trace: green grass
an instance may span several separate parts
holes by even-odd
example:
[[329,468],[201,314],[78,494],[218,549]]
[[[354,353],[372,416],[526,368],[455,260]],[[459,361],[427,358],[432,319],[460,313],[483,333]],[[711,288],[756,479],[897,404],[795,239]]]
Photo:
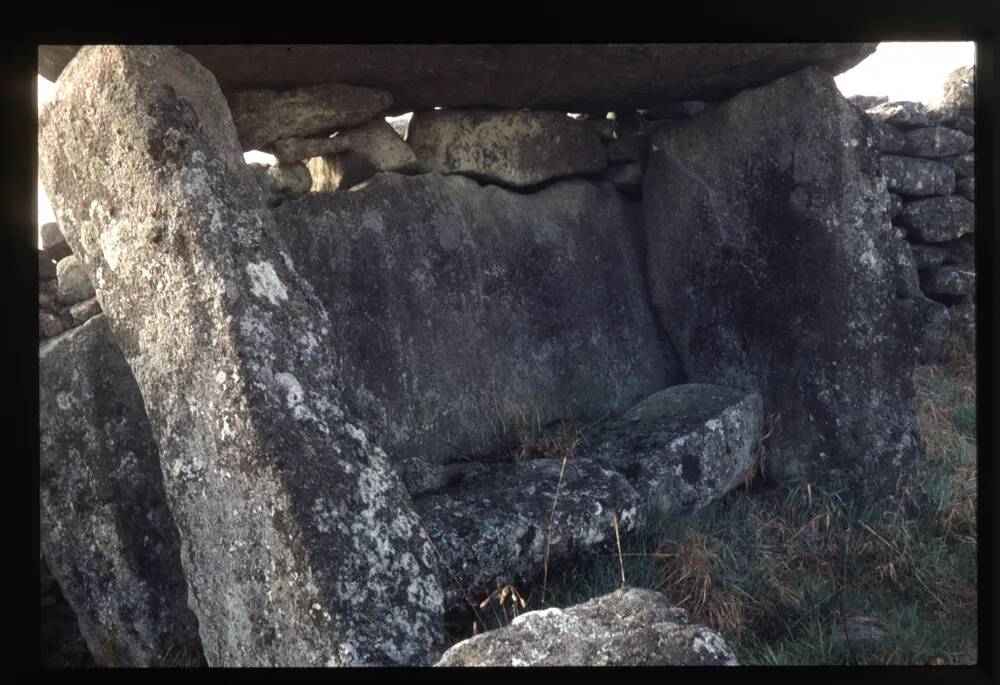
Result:
[[[621,585],[621,563],[629,586],[657,589],[723,635],[735,649],[741,664],[775,665],[850,664],[974,664],[977,660],[975,370],[973,355],[956,345],[948,364],[919,368],[914,378],[919,400],[919,427],[926,446],[926,460],[910,478],[899,506],[891,511],[858,511],[837,494],[806,484],[781,489],[761,485],[737,490],[696,512],[658,517],[639,533],[622,537],[622,561],[616,553],[588,558],[562,573],[550,574],[545,605],[568,606],[612,591]],[[878,629],[881,639],[865,640],[852,631],[845,637],[844,617],[850,626],[863,622]],[[525,591],[527,610],[540,607],[540,587]]]

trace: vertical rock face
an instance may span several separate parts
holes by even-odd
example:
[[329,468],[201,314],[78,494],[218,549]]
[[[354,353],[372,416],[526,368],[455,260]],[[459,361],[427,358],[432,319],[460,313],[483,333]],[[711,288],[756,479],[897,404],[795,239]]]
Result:
[[[378,174],[361,188],[349,192],[315,193],[275,210],[275,228],[288,245],[292,258],[337,323],[329,329],[329,344],[345,369],[359,374],[347,387],[360,404],[373,397],[380,444],[406,461],[440,463],[502,448],[505,435],[524,421],[542,426],[557,419],[594,420],[609,412],[616,413],[680,378],[672,350],[660,337],[644,283],[638,207],[613,191],[582,180],[559,182],[538,193],[524,195],[455,176]],[[420,467],[406,468],[411,492],[420,491]]]
[[244,161],[227,105],[213,77],[190,57],[172,47],[85,47],[61,75],[55,99],[40,114],[40,170],[69,243],[91,276],[113,332],[139,384],[159,450],[166,493],[183,544],[181,558],[206,657],[211,665],[409,664],[429,662],[441,637],[442,592],[432,568],[433,558],[407,494],[383,451],[372,443],[340,393],[334,351],[319,344],[333,324],[273,231],[260,189]]
[[780,428],[768,449],[768,472],[783,478],[803,477],[814,481],[850,480],[859,495],[874,497],[893,494],[902,475],[919,454],[911,380],[914,361],[908,338],[914,325],[912,307],[894,294],[899,277],[896,253],[906,247],[894,236],[886,212],[885,188],[878,171],[871,124],[839,94],[831,77],[808,68],[761,88],[744,92],[709,112],[654,136],[643,192],[651,294],[664,326],[677,349],[689,381],[761,390],[766,413],[780,412]]
[[43,552],[77,618],[88,647],[100,664],[111,666],[194,666],[201,660],[197,621],[187,605],[187,593],[180,560],[180,540],[165,498],[158,456],[138,388],[103,316],[97,316],[82,326],[45,343],[40,347],[40,432],[41,540]]

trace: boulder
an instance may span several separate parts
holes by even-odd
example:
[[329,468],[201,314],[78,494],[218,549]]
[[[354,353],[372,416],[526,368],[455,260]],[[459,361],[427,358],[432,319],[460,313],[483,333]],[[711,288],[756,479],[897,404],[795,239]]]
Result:
[[937,161],[910,158],[893,155],[882,155],[880,161],[882,172],[885,176],[888,189],[901,195],[918,196],[949,195],[955,190],[955,174],[949,166]]
[[343,138],[346,146],[344,151],[310,159],[308,164],[313,177],[312,191],[329,191],[349,188],[366,180],[376,173],[388,171],[402,173],[414,172],[417,167],[417,159],[410,148],[388,123],[378,119],[362,127],[341,133],[337,138]]
[[905,134],[905,141],[903,152],[908,155],[927,158],[937,158],[971,152],[974,146],[974,140],[971,136],[956,130],[939,126],[911,130]]
[[946,249],[942,246],[936,245],[932,245],[910,244],[915,264],[918,269],[927,269],[939,266],[945,261],[946,255]]
[[[183,48],[213,72],[224,92],[266,88],[284,89],[314,84],[349,83],[383,89],[393,94],[394,112],[429,110],[436,106],[551,109],[566,112],[605,112],[691,99],[718,100],[810,65],[818,65],[834,75],[851,68],[876,50],[876,43],[811,43],[501,44],[327,44],[187,45]],[[79,47],[74,45],[39,46],[39,72],[53,82]]]
[[975,219],[974,204],[964,197],[953,195],[906,202],[900,216],[901,223],[910,229],[911,238],[927,243],[940,243],[956,239],[975,230]]
[[973,295],[975,291],[975,271],[955,266],[943,266],[928,272],[922,283],[924,291],[931,296],[940,298],[945,297],[951,298],[969,295]]
[[91,280],[78,257],[71,254],[58,262],[56,266],[58,285],[58,299],[65,304],[73,304],[91,298],[96,294]]
[[959,179],[956,183],[956,188],[955,192],[973,202],[975,201],[975,178],[970,177]]
[[975,175],[975,156],[973,152],[966,153],[952,157],[946,157],[938,160],[953,169],[957,178],[973,178]]
[[42,225],[40,229],[41,249],[51,260],[58,261],[71,254],[71,250],[60,230],[58,223],[54,222],[49,222]]
[[975,66],[965,66],[952,71],[946,78],[944,86],[944,93],[940,104],[947,107],[951,107],[961,110],[970,110],[974,109],[975,71]]
[[890,124],[875,119],[876,141],[876,146],[879,151],[885,153],[895,153],[902,152],[906,146],[906,139],[905,135],[901,130]]
[[685,384],[667,388],[642,401],[620,417],[600,423],[586,438],[586,444],[577,451],[579,457],[592,460],[606,469],[622,473],[639,494],[644,507],[667,511],[674,508],[703,506],[740,484],[752,466],[763,427],[762,399],[759,393],[703,384]]
[[[41,109],[39,125],[39,171],[70,245],[96,283],[107,320],[140,387],[160,457],[167,500],[180,534],[182,563],[207,662],[212,666],[415,664],[431,662],[443,642],[443,596],[435,571],[436,560],[405,489],[385,453],[373,442],[344,395],[335,351],[321,342],[334,323],[276,235],[271,214],[246,162],[225,100],[211,74],[179,49],[160,46],[87,46],[61,76],[54,99]],[[120,160],[113,175],[106,173],[108,159]]]
[[639,207],[615,191],[584,180],[559,181],[533,194],[522,194],[457,176],[381,174],[349,192],[315,193],[274,210],[275,229],[288,246],[290,257],[337,322],[319,342],[338,352],[338,367],[357,375],[344,389],[358,406],[372,405],[370,424],[377,429],[377,440],[390,455],[397,455],[412,493],[420,491],[430,463],[442,464],[474,454],[489,455],[503,448],[519,428],[564,419],[593,421],[609,413],[619,413],[663,387],[680,382],[681,375],[670,345],[662,338],[649,302],[643,274]]
[[761,392],[767,411],[780,414],[780,427],[768,447],[768,473],[780,479],[807,479],[817,483],[850,483],[853,496],[871,501],[892,495],[920,452],[915,422],[911,307],[895,297],[900,277],[896,254],[906,247],[894,234],[886,213],[885,185],[879,175],[871,121],[842,98],[830,76],[809,68],[759,89],[745,91],[685,124],[654,135],[643,191],[649,285],[659,317],[680,357],[688,382],[715,384]]
[[542,579],[548,550],[549,564],[557,564],[582,553],[601,551],[612,552],[615,544],[615,516],[621,535],[644,523],[639,496],[622,475],[604,469],[592,461],[573,457],[564,464],[560,459],[544,458],[511,463],[463,464],[450,470],[447,490],[415,499],[414,503],[443,562],[442,577],[452,580],[445,583],[447,608],[454,611],[476,606],[495,589]]
[[41,547],[46,560],[77,617],[82,635],[98,663],[107,666],[196,666],[201,659],[197,620],[187,605],[187,591],[180,559],[180,540],[165,498],[159,460],[140,392],[103,316],[99,316],[53,340],[42,343],[39,353]]
[[463,174],[482,181],[516,187],[532,186],[564,176],[599,172],[606,166],[607,158],[600,140],[586,122],[568,117],[564,112],[538,111],[439,110],[415,113],[409,125],[407,141],[415,154],[421,170]]
[[96,297],[72,305],[69,310],[75,325],[79,325],[101,313],[101,307]]
[[293,137],[314,136],[363,125],[391,106],[393,100],[392,95],[381,90],[334,83],[283,90],[244,90],[228,95],[229,106],[243,150],[262,150],[276,141]]
[[866,110],[888,102],[888,96],[859,95],[855,95],[848,98],[849,102],[862,110]]
[[456,644],[446,652],[436,666],[735,666],[737,662],[734,652],[718,633],[694,621],[686,611],[670,604],[662,594],[651,590],[626,588],[565,609],[551,608],[521,614],[507,626],[480,634]]
[[866,113],[882,122],[903,129],[911,129],[929,126],[928,112],[926,106],[921,103],[908,101],[895,101],[880,104],[868,109]]

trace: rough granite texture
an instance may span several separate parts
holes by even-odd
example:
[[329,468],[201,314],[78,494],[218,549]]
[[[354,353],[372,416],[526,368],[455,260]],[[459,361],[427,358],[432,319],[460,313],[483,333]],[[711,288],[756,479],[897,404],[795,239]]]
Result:
[[940,243],[957,239],[975,231],[975,210],[974,203],[963,197],[954,195],[913,201],[906,203],[899,217],[900,223],[909,228],[912,238],[923,242]]
[[868,109],[867,113],[877,120],[897,127],[901,129],[910,129],[928,126],[930,122],[926,106],[921,103],[908,101],[895,101],[880,104]]
[[483,181],[515,187],[533,186],[563,176],[600,172],[606,166],[607,157],[601,141],[587,122],[568,117],[564,112],[540,111],[441,110],[415,113],[410,122],[406,141],[416,155],[420,170],[463,174]]
[[702,506],[739,485],[752,466],[764,423],[762,399],[759,393],[703,384],[684,384],[665,389],[644,400],[620,417],[597,425],[577,454],[581,458],[591,459],[607,469],[622,473],[640,495],[644,507],[668,510],[678,507]]
[[933,127],[918,129],[907,132],[904,137],[905,141],[902,151],[903,154],[926,158],[937,158],[968,153],[974,148],[974,138],[960,131],[940,126]]
[[386,171],[405,173],[417,171],[417,160],[415,154],[390,124],[380,119],[362,127],[341,133],[334,140],[342,138],[346,147],[343,151],[310,159],[308,164],[313,176],[312,191],[329,191],[349,188],[366,180],[376,173]]
[[343,397],[334,348],[321,343],[334,324],[275,232],[260,189],[245,161],[226,102],[212,75],[187,54],[168,46],[87,46],[61,75],[55,97],[39,114],[40,173],[68,242],[91,276],[110,325],[141,390],[160,455],[166,493],[182,541],[181,559],[208,664],[219,666],[417,664],[435,659],[442,638],[442,591],[434,569],[435,560],[401,480]]
[[553,608],[529,612],[516,617],[510,625],[472,637],[453,646],[443,655],[437,666],[738,666],[734,652],[717,632],[695,622],[685,610],[673,606],[659,592],[643,589],[623,589],[565,609]]
[[40,345],[39,356],[41,548],[50,568],[77,617],[80,630],[97,662],[107,666],[196,666],[201,652],[196,618],[187,605],[187,590],[180,562],[180,540],[165,497],[159,459],[139,390],[103,315]]
[[274,211],[275,229],[288,246],[290,256],[338,324],[316,339],[337,353],[338,370],[353,377],[343,390],[359,406],[369,406],[377,443],[398,459],[412,493],[439,485],[430,465],[497,451],[525,424],[542,426],[559,419],[595,420],[608,413],[620,413],[659,389],[682,381],[671,347],[660,336],[643,277],[639,207],[616,192],[582,180],[561,181],[528,196],[458,176],[381,174],[349,192],[314,193]]
[[909,341],[916,323],[912,301],[896,300],[903,240],[896,238],[886,211],[886,188],[879,173],[872,123],[841,96],[831,77],[816,69],[806,69],[762,88],[746,91],[685,123],[654,135],[643,191],[650,291],[663,325],[677,349],[688,381],[761,391],[766,413],[780,413],[780,425],[768,448],[768,473],[780,479],[848,480],[860,499],[891,498],[922,450],[916,430],[912,373],[915,355]]
[[949,195],[954,191],[955,181],[955,173],[948,165],[936,160],[928,160],[892,155],[881,155],[880,166],[886,180],[888,190],[902,195],[919,196]]

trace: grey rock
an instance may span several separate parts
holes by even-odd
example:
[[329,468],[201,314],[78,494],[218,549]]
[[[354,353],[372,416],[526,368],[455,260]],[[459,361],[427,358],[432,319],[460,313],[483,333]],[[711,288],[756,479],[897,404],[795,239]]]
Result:
[[665,119],[673,119],[677,118],[684,119],[692,117],[705,110],[711,103],[697,100],[670,103],[644,110],[643,114],[645,118],[650,120]]
[[101,306],[96,297],[72,305],[69,310],[74,323],[77,325],[81,324],[102,312]]
[[266,205],[270,207],[277,207],[287,201],[299,199],[311,191],[312,183],[312,177],[307,165],[299,162],[269,166],[257,163],[248,164],[263,194]]
[[608,182],[614,188],[632,196],[641,194],[643,170],[642,164],[638,162],[628,162],[619,164],[610,164],[601,176],[602,180]]
[[290,163],[306,160],[328,154],[336,154],[347,150],[346,138],[339,134],[329,137],[306,138],[292,137],[276,141],[269,146],[269,151],[282,163]]
[[622,473],[641,496],[644,506],[665,511],[679,507],[701,507],[739,485],[752,466],[763,426],[762,400],[759,393],[701,384],[685,384],[667,388],[642,401],[619,418],[607,421],[597,426],[577,453],[582,458],[593,460],[605,468]]
[[329,191],[349,188],[362,182],[379,172],[410,173],[417,169],[417,159],[410,147],[387,122],[378,119],[358,129],[342,132],[337,138],[343,137],[347,148],[343,152],[310,159],[308,165],[313,177],[312,191]]
[[420,170],[463,174],[483,181],[517,187],[533,186],[562,176],[600,172],[606,165],[606,154],[599,138],[585,122],[568,117],[564,112],[538,111],[439,110],[415,113],[410,123],[407,141],[418,159]]
[[870,648],[889,639],[890,635],[880,623],[873,618],[861,615],[855,615],[844,618],[838,617],[831,631],[831,640],[835,643],[849,643],[851,649],[862,647]]
[[866,110],[888,102],[888,96],[856,95],[848,98],[849,102],[863,110]]
[[894,101],[877,105],[867,110],[868,114],[884,123],[893,125],[901,129],[909,129],[929,126],[928,112],[926,106],[921,103],[908,101]]
[[[746,88],[762,85],[806,66],[817,65],[835,75],[847,70],[875,51],[876,43],[812,43],[501,44],[337,44],[184,45],[184,49],[214,74],[224,92],[264,88],[285,88],[325,83],[364,84],[391,92],[396,112],[428,110],[436,106],[551,109],[566,112],[606,112],[690,99],[721,100]],[[72,45],[39,46],[39,72],[54,81],[79,46]]]
[[910,248],[912,252],[915,264],[918,269],[927,269],[939,266],[944,262],[947,252],[943,246],[937,245],[931,245],[911,244]]
[[[334,351],[320,343],[335,325],[275,234],[271,213],[245,161],[226,102],[212,75],[182,51],[164,46],[86,46],[60,78],[56,97],[39,114],[39,157],[42,182],[63,222],[66,238],[98,285],[105,314],[139,385],[159,452],[167,499],[182,541],[181,559],[208,664],[225,666],[403,664],[428,663],[441,645],[443,600],[433,555],[408,496],[384,452],[369,440],[365,425],[345,401]],[[120,176],[107,175],[107,159],[125,159]]]
[[187,605],[187,591],[180,560],[180,541],[165,498],[158,454],[139,390],[103,315],[40,346],[39,359],[41,547],[48,564],[77,616],[80,630],[98,664],[109,666],[172,666],[197,665],[201,658],[197,621]]
[[352,128],[366,123],[391,106],[394,98],[388,93],[374,88],[366,88],[336,83],[329,83],[277,91],[268,89],[239,91],[228,95],[228,102],[243,150],[263,150],[271,143],[292,137],[305,137],[331,133],[342,128]]
[[94,287],[87,273],[78,257],[73,254],[60,260],[56,266],[58,286],[58,299],[65,304],[73,304],[95,296]]
[[904,133],[894,126],[875,119],[876,141],[876,146],[879,151],[885,153],[895,153],[902,152],[906,146],[906,138]]
[[976,179],[972,178],[961,178],[955,185],[955,192],[973,202],[976,202]]
[[933,127],[911,130],[905,134],[904,153],[912,156],[928,158],[936,158],[966,153],[972,150],[974,146],[974,138],[964,133],[948,128],[937,126]]
[[915,348],[918,364],[934,364],[944,362],[948,336],[951,329],[951,320],[948,309],[945,305],[923,296],[913,297],[916,314],[917,334],[915,338]]
[[768,448],[768,473],[780,479],[805,478],[815,482],[850,482],[853,496],[870,501],[892,496],[920,452],[915,425],[911,307],[895,298],[899,278],[897,256],[906,246],[894,236],[885,209],[885,187],[878,174],[871,122],[841,96],[830,76],[809,68],[759,89],[746,91],[688,123],[654,136],[643,188],[649,285],[660,319],[680,357],[688,381],[760,390],[769,412],[780,413],[781,429]]
[[929,122],[933,125],[940,125],[961,131],[973,136],[975,129],[975,121],[970,110],[964,110],[939,104],[933,107],[928,110],[928,116]]
[[904,195],[917,196],[950,195],[955,189],[955,174],[949,166],[938,161],[911,158],[892,155],[882,155],[880,161],[881,169],[886,179],[888,190]]
[[947,165],[954,170],[957,178],[971,178],[975,176],[975,156],[973,152],[963,154],[952,157],[946,157],[938,160]]
[[447,491],[415,499],[414,503],[446,567],[440,575],[452,581],[446,584],[446,606],[453,611],[475,605],[494,590],[508,584],[519,586],[543,577],[547,548],[550,566],[587,552],[614,550],[616,516],[621,535],[644,523],[639,496],[622,475],[604,469],[592,461],[571,457],[564,465],[561,459],[535,459],[514,463],[472,464],[450,470]]
[[65,330],[65,327],[60,316],[44,311],[39,311],[39,338],[45,338],[54,337]]
[[961,110],[970,110],[974,109],[975,71],[975,66],[965,66],[955,70],[947,76],[944,86],[944,92],[940,105],[951,107]]
[[903,199],[898,195],[894,193],[889,193],[889,200],[888,211],[890,220],[894,220],[901,214],[904,204]]
[[275,229],[286,243],[297,269],[310,283],[336,323],[319,342],[337,351],[342,369],[358,374],[344,389],[356,405],[374,404],[370,424],[378,429],[377,440],[387,452],[415,465],[403,469],[412,492],[419,492],[426,461],[442,464],[475,453],[488,455],[504,447],[518,426],[567,419],[591,422],[609,413],[620,413],[659,389],[681,381],[678,365],[666,341],[661,339],[643,279],[641,226],[638,206],[615,191],[581,180],[560,181],[532,194],[521,194],[458,176],[381,174],[351,192],[317,193],[274,210]]
[[944,265],[964,265],[966,268],[974,270],[976,258],[975,251],[975,238],[974,234],[967,234],[957,239],[937,244],[945,253]]
[[953,195],[906,202],[900,217],[901,223],[909,228],[912,239],[930,243],[940,243],[952,240],[974,231],[975,225],[974,204],[964,197]]
[[734,652],[718,633],[694,621],[686,611],[672,605],[658,592],[643,589],[623,588],[612,593],[565,609],[551,608],[521,614],[507,626],[475,636],[457,644],[446,652],[436,666],[734,666],[737,662]]
[[57,276],[57,271],[56,262],[45,252],[39,251],[38,254],[39,279],[42,280],[55,279]]
[[975,271],[955,266],[943,266],[928,272],[923,283],[924,291],[929,295],[935,297],[955,297],[971,295],[975,292]]
[[70,255],[72,251],[66,242],[57,222],[49,222],[42,225],[40,229],[41,247],[42,251],[51,259],[57,262],[63,258]]

